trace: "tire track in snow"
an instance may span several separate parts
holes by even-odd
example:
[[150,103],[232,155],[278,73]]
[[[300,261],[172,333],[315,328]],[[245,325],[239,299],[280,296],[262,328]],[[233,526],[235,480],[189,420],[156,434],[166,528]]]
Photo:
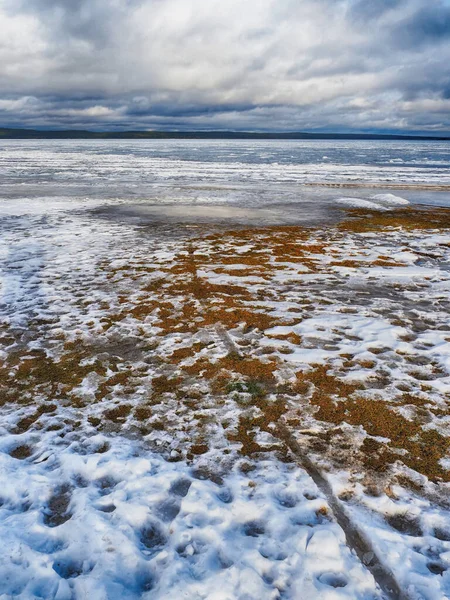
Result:
[[412,600],[410,596],[400,589],[399,585],[394,575],[377,554],[369,540],[359,529],[346,512],[342,504],[334,494],[328,481],[310,458],[305,454],[292,433],[285,423],[279,423],[276,428],[277,436],[291,451],[297,459],[300,465],[304,468],[320,490],[325,495],[336,521],[344,532],[348,547],[355,552],[359,559],[371,572],[375,580],[389,600]]
[[[370,541],[350,518],[342,504],[334,494],[330,484],[309,456],[305,454],[285,422],[278,423],[275,432],[277,437],[293,454],[300,465],[308,474],[325,497],[336,521],[344,533],[348,548],[354,552],[361,562],[371,573],[387,600],[412,600],[409,594],[402,591],[394,575],[377,554]],[[221,323],[216,323],[215,328],[216,333],[226,349],[241,358],[245,357],[242,349],[238,347]],[[194,269],[192,276],[200,287],[202,283],[197,270],[195,262],[193,260]],[[197,300],[204,310],[207,308],[202,298],[197,296]],[[195,250],[191,244],[188,249],[189,254],[193,257]]]

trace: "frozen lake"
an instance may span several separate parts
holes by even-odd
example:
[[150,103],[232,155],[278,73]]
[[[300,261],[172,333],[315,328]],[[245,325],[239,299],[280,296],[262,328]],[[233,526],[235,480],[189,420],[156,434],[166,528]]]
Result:
[[125,205],[119,210],[123,217],[142,218],[146,220],[221,221],[237,220],[246,224],[312,223],[336,220],[342,207],[341,197],[370,201],[374,194],[392,192],[412,203],[450,206],[450,144],[446,142],[340,141],[146,140],[8,140],[2,142],[0,150],[0,199],[5,210],[10,199],[17,210],[19,200],[27,207],[36,202],[81,202],[86,208]]

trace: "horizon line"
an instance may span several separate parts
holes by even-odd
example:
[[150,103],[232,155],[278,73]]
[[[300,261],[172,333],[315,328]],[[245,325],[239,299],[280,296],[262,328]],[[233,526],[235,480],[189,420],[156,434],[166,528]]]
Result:
[[45,138],[58,137],[70,139],[71,137],[114,138],[166,138],[195,138],[220,139],[226,137],[234,139],[256,138],[263,139],[347,139],[398,139],[450,141],[450,133],[434,134],[427,132],[414,133],[356,132],[292,131],[227,130],[223,129],[199,130],[141,130],[137,129],[105,130],[73,129],[69,128],[61,129],[38,129],[22,127],[6,127],[0,126],[0,139],[29,138]]

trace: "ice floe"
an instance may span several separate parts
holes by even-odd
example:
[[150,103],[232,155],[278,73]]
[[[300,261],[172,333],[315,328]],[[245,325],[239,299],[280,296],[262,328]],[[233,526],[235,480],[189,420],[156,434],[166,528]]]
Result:
[[409,205],[409,201],[401,197],[391,194],[375,194],[368,199],[353,197],[344,197],[336,199],[336,203],[351,208],[357,208],[371,210],[383,211],[400,206],[404,206]]

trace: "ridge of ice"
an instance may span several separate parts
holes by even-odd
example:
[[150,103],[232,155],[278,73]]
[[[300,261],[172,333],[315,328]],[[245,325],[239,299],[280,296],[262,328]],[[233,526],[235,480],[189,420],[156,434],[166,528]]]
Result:
[[402,197],[389,193],[383,194],[377,194],[371,197],[371,200],[383,205],[387,206],[408,205],[410,204],[408,200]]
[[383,194],[372,195],[370,199],[366,199],[354,197],[342,197],[337,199],[336,203],[353,208],[360,208],[370,210],[385,211],[395,207],[409,205],[409,201],[403,198],[390,193]]
[[352,208],[361,208],[371,210],[385,211],[389,209],[386,207],[371,201],[358,198],[348,197],[337,198],[336,203]]

